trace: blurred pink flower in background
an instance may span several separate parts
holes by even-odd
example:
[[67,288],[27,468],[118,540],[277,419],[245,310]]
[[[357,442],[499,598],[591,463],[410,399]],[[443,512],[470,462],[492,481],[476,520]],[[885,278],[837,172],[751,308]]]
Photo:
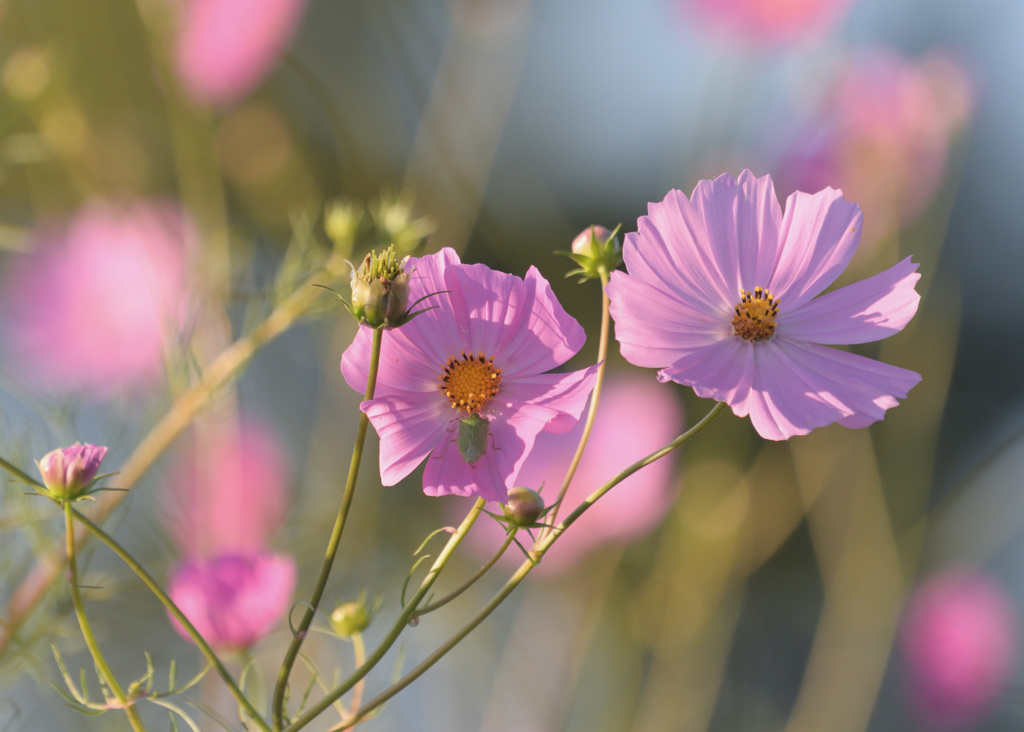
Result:
[[144,202],[121,204],[93,203],[80,210],[64,226],[42,227],[31,238],[29,255],[12,261],[2,286],[4,317],[9,327],[11,352],[17,369],[47,387],[85,390],[101,397],[122,389],[155,383],[161,375],[166,338],[184,321],[184,253],[192,232],[180,211],[169,205]]
[[[227,422],[208,426],[193,448],[168,474],[164,505],[168,532],[175,543],[182,561],[170,572],[169,595],[214,648],[243,649],[265,636],[284,616],[292,600],[297,577],[294,558],[269,552],[269,542],[286,516],[288,471],[285,456],[279,442],[257,422],[247,421],[238,426]],[[187,637],[177,622],[172,620],[178,632]]]
[[826,31],[842,19],[853,0],[682,0],[684,6],[692,9],[695,16],[707,25],[738,40],[765,45],[781,44]]
[[[599,405],[594,427],[579,467],[559,512],[563,518],[590,494],[630,464],[665,445],[683,432],[683,409],[668,388],[658,384],[654,379],[634,376],[609,376]],[[560,537],[545,555],[538,570],[556,572],[564,570],[598,547],[639,537],[651,530],[662,521],[672,502],[680,481],[675,473],[673,456],[667,456],[624,480],[596,503]],[[581,420],[571,431],[563,434],[541,433],[519,474],[516,484],[537,490],[544,486],[543,495],[548,504],[555,500],[582,434],[585,419]],[[504,529],[496,521],[480,519],[466,539],[482,553],[490,554],[497,550],[504,538]],[[513,545],[502,558],[517,565],[524,559],[522,553]],[[521,531],[520,541],[529,549],[530,537]],[[460,501],[453,509],[463,512],[468,505]],[[492,504],[487,509],[500,515],[502,510]]]
[[900,633],[900,645],[906,664],[912,702],[922,721],[931,729],[953,730],[971,728],[985,716],[1009,680],[1017,660],[1017,638],[1015,613],[1001,584],[987,575],[963,567],[940,572],[919,586],[908,603]]
[[281,57],[294,36],[306,5],[306,0],[180,0],[182,12],[180,30],[174,53],[176,71],[185,90],[195,101],[212,105],[230,104],[252,91]]
[[812,123],[814,130],[799,137],[799,145],[783,163],[790,189],[814,191],[827,185],[840,188],[849,199],[858,201],[864,212],[864,243],[869,245],[919,217],[938,191],[945,174],[949,148],[955,133],[968,123],[973,105],[973,92],[967,74],[953,57],[935,52],[913,62],[888,51],[875,51],[852,58],[840,74],[830,95]]

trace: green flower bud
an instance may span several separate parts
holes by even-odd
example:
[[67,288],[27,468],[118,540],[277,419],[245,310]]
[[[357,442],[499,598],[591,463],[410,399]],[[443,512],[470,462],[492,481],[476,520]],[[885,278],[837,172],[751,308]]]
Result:
[[406,312],[409,302],[409,292],[408,275],[404,270],[405,260],[398,261],[394,253],[394,247],[390,246],[387,250],[379,254],[375,252],[368,253],[360,266],[353,269],[351,280],[352,299],[351,304],[352,313],[358,320],[376,328],[383,326],[394,326]]
[[616,235],[617,230],[611,231],[602,226],[592,225],[575,237],[571,247],[572,251],[566,254],[578,264],[579,268],[568,273],[567,276],[580,275],[582,281],[599,276],[601,272],[610,273],[622,263],[621,250],[621,243]]
[[362,214],[355,203],[340,200],[328,205],[325,210],[324,223],[325,232],[336,246],[347,252],[351,250],[354,243],[361,220]]
[[360,633],[369,625],[370,615],[364,602],[359,600],[342,603],[333,610],[330,616],[330,623],[333,630],[339,637],[348,638]]
[[526,528],[534,526],[545,510],[545,504],[543,498],[537,492],[525,487],[516,487],[509,490],[507,503],[503,507],[503,513],[509,524],[518,528]]

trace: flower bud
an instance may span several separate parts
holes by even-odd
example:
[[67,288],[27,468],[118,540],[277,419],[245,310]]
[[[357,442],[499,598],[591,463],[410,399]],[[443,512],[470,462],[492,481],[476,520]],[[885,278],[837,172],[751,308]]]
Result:
[[339,604],[332,612],[330,616],[330,623],[333,630],[339,637],[348,638],[361,632],[369,625],[370,617],[364,601],[358,600]]
[[80,496],[94,479],[108,448],[89,444],[76,443],[72,446],[51,451],[37,462],[44,484],[52,497],[59,499],[74,499]]
[[358,230],[362,215],[356,205],[350,202],[338,200],[328,205],[325,210],[324,224],[325,232],[334,244],[347,252],[351,250]]
[[351,308],[353,315],[360,321],[374,328],[396,325],[407,309],[409,298],[408,274],[404,270],[405,260],[398,261],[394,253],[394,246],[390,247],[382,253],[369,252],[359,267],[353,269],[351,280],[352,297]]
[[602,271],[606,274],[617,268],[622,261],[621,254],[621,243],[616,235],[616,231],[611,231],[604,226],[592,225],[575,237],[572,243],[570,256],[580,267],[566,275],[569,276],[576,274],[581,275],[582,280],[598,277]]
[[509,524],[518,528],[526,528],[534,526],[545,510],[545,504],[543,499],[537,492],[525,487],[516,487],[509,490],[507,503],[503,507],[503,513]]

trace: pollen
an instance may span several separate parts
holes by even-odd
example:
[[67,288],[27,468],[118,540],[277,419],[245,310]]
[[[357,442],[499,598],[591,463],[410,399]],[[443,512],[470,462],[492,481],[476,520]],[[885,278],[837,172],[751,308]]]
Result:
[[740,290],[741,297],[740,301],[734,308],[735,315],[732,321],[733,333],[751,342],[757,342],[770,339],[775,333],[778,314],[779,302],[769,291],[761,287],[755,287],[753,291]]
[[462,351],[459,357],[449,357],[441,377],[440,390],[450,401],[453,409],[459,409],[469,414],[477,414],[485,406],[489,399],[498,394],[501,382],[501,369],[494,367],[493,358],[488,358],[481,352],[475,355]]

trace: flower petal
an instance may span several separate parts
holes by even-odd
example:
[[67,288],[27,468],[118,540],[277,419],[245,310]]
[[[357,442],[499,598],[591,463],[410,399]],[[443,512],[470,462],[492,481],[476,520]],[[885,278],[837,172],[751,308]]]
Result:
[[623,357],[632,364],[643,367],[658,368],[671,364],[683,354],[714,343],[731,334],[728,318],[695,309],[657,286],[644,281],[640,277],[612,271],[607,291],[610,302],[610,313],[615,322],[615,332]]
[[693,205],[703,218],[710,252],[714,258],[717,278],[725,284],[725,297],[737,302],[740,288],[752,291],[755,286],[765,286],[774,268],[779,245],[779,235],[782,213],[771,177],[755,178],[751,171],[744,169],[737,180],[725,173],[713,181],[699,181],[691,196]]
[[530,446],[525,445],[515,430],[497,420],[490,424],[487,450],[474,464],[466,463],[457,446],[457,420],[454,429],[446,433],[444,438],[427,460],[424,472],[424,492],[429,496],[452,495],[469,496],[473,495],[494,501],[504,502],[507,498],[507,491]]
[[527,319],[523,327],[506,328],[495,355],[501,362],[507,376],[514,378],[521,374],[534,374],[552,369],[562,365],[578,352],[586,341],[586,334],[577,321],[567,313],[556,298],[549,283],[532,265],[523,280],[528,296],[529,310],[526,314]]
[[669,380],[692,387],[698,396],[728,403],[737,416],[746,416],[749,410],[748,401],[758,362],[757,355],[761,346],[755,346],[737,337],[732,336],[690,353],[659,372],[658,377],[661,382]]
[[411,473],[428,454],[438,446],[452,417],[452,410],[442,399],[424,400],[423,395],[414,393],[388,395],[363,402],[360,408],[369,418],[380,438],[379,460],[382,484],[387,486],[394,485]]
[[806,434],[816,428],[835,422],[854,428],[863,427],[884,418],[886,410],[895,406],[921,378],[919,374],[861,356],[818,345],[785,340],[776,338],[772,342],[772,358],[762,360],[755,376],[750,411],[751,420],[760,435],[768,439],[785,439],[798,434]]
[[775,270],[767,287],[780,300],[780,308],[790,311],[794,311],[834,282],[847,266],[860,240],[862,217],[859,206],[843,199],[841,191],[827,188],[812,195],[798,191],[790,195],[787,201],[780,234],[781,245]]
[[779,334],[791,339],[824,344],[850,344],[877,341],[901,331],[917,311],[920,297],[913,287],[920,277],[916,272],[918,265],[907,258],[891,268],[868,279],[847,286],[813,299],[791,315],[785,313],[780,317]]
[[[503,420],[517,426],[520,436],[526,438],[526,432],[564,432],[572,428],[580,418],[595,384],[598,366],[596,365],[587,369],[561,374],[541,374],[519,378],[504,387],[501,396],[503,404],[497,412]],[[534,420],[538,427],[525,427],[523,420]],[[528,438],[528,443],[532,445],[532,438]]]

